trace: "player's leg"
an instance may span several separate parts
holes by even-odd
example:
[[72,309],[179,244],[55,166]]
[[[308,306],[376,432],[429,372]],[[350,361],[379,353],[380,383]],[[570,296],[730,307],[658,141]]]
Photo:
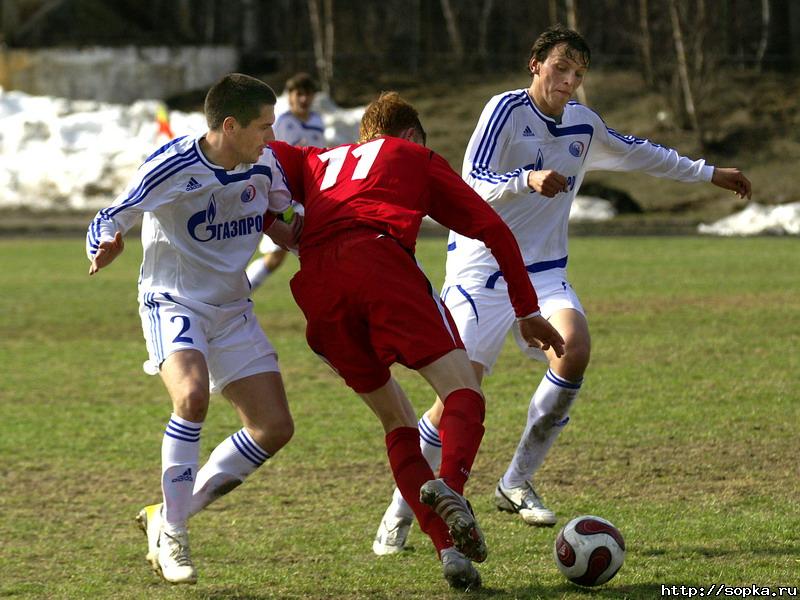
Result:
[[265,372],[248,376],[228,384],[222,393],[234,406],[244,426],[224,440],[212,452],[208,460],[199,471],[195,485],[190,510],[192,516],[220,497],[235,489],[279,450],[288,443],[295,431],[280,372]]
[[208,361],[211,389],[222,393],[232,404],[240,417],[243,427],[226,438],[212,452],[196,478],[190,511],[193,515],[218,498],[234,489],[287,443],[293,435],[293,424],[275,350],[260,326],[249,301],[239,301],[216,308],[214,326],[215,335],[209,343]]
[[[497,359],[507,334],[514,322],[514,316],[506,291],[490,289],[478,284],[465,284],[446,285],[442,298],[463,341],[479,385],[485,371],[489,372]],[[403,550],[410,527],[408,516],[410,511],[399,490],[395,489],[392,499],[384,514],[373,541],[373,550],[377,555],[398,553]],[[442,452],[439,432],[440,420],[445,406],[438,397],[419,422],[420,442],[423,453],[434,471],[440,466]]]
[[551,352],[547,353],[549,368],[532,397],[529,406],[526,425],[514,455],[496,490],[496,503],[501,510],[519,513],[525,522],[532,525],[551,526],[556,522],[556,514],[545,506],[530,481],[543,462],[552,445],[569,420],[569,411],[578,395],[590,354],[590,336],[586,319],[580,310],[569,308],[555,311],[548,319],[565,339],[565,354],[560,358]]
[[200,433],[207,412],[209,400],[209,384],[207,367],[204,355],[196,350],[181,350],[170,355],[161,363],[160,374],[173,403],[173,413],[167,425],[162,442],[162,478],[163,508],[161,514],[161,531],[159,539],[158,566],[164,579],[173,583],[195,583],[198,576],[190,557],[187,523],[193,487],[198,465]]
[[[402,390],[394,379],[390,378],[386,384],[372,392],[359,394],[380,420],[386,433],[387,452],[395,480],[399,488],[409,500],[410,505],[420,524],[420,528],[430,536],[442,561],[444,575],[451,586],[461,588],[480,586],[480,576],[470,560],[455,546],[448,527],[458,515],[452,514],[459,510],[463,514],[467,509],[466,504],[454,508],[454,499],[449,497],[440,504],[447,504],[450,512],[447,516],[450,523],[446,523],[442,515],[420,500],[420,492],[426,485],[441,482],[433,479],[433,473],[421,453],[419,446],[419,435],[415,425],[416,419],[413,409]],[[442,493],[458,496],[442,483]],[[457,497],[463,504],[463,498]]]

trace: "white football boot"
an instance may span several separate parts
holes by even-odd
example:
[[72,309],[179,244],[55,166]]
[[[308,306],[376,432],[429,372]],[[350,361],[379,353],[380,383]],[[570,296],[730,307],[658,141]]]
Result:
[[168,533],[162,529],[159,540],[158,563],[162,577],[168,582],[176,584],[193,584],[197,582],[197,573],[190,557],[188,533],[186,530],[180,531],[173,534]]
[[507,512],[518,513],[523,520],[529,525],[549,527],[553,526],[557,520],[554,512],[544,506],[542,501],[530,482],[526,482],[523,487],[508,488],[504,487],[501,479],[497,486],[495,493],[495,502],[498,509]]
[[146,555],[146,559],[157,573],[161,573],[158,564],[158,546],[162,525],[162,503],[145,506],[140,510],[136,517],[137,524],[147,537],[148,547],[148,551]]
[[373,542],[372,548],[374,553],[380,556],[400,553],[404,550],[408,535],[413,523],[413,518],[399,517],[395,514],[395,507],[393,502],[387,509],[382,519]]
[[453,588],[465,591],[473,590],[481,587],[481,578],[479,573],[470,560],[466,557],[454,547],[443,549],[441,555],[443,574],[449,585]]

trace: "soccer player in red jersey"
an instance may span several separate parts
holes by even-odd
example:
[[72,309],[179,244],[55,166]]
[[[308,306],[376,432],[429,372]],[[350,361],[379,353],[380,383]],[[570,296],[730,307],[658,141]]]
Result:
[[[284,169],[293,198],[305,206],[305,220],[299,244],[300,269],[291,282],[292,294],[307,318],[307,343],[357,392],[383,423],[389,460],[397,486],[411,505],[422,530],[430,536],[442,562],[445,577],[451,586],[464,589],[480,587],[480,576],[471,561],[483,562],[487,549],[471,508],[461,495],[482,438],[485,407],[481,389],[449,313],[415,261],[414,248],[422,219],[426,214],[450,229],[486,242],[502,268],[524,338],[533,346],[563,353],[563,339],[539,313],[537,299],[512,233],[496,214],[436,153],[424,147],[425,134],[415,109],[393,92],[385,93],[367,107],[361,123],[361,143],[327,149],[299,148],[278,142],[270,144]],[[445,401],[441,423],[442,461],[438,480],[421,454],[415,411],[388,368],[396,361],[419,372]]]

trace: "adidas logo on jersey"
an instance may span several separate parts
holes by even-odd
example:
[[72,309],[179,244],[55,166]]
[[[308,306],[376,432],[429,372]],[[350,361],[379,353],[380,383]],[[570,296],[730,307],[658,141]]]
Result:
[[185,191],[192,191],[198,189],[203,186],[193,177],[191,177],[185,188]]
[[531,137],[535,136],[534,132],[530,129],[530,127],[526,125],[522,133],[523,137]]
[[187,468],[181,475],[171,480],[172,483],[182,482],[187,481],[189,482],[193,481],[192,473],[191,472],[191,468]]

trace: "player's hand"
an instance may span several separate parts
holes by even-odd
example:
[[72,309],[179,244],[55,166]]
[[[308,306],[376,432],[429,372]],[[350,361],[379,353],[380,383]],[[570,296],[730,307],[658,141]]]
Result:
[[100,242],[99,247],[91,263],[89,271],[89,275],[93,275],[103,268],[109,265],[124,249],[124,244],[121,233],[117,232],[113,240],[109,241]]
[[527,186],[546,197],[552,198],[558,193],[568,191],[567,178],[555,171],[551,170],[544,170],[540,171],[528,171]]
[[267,229],[265,232],[273,241],[277,245],[286,250],[292,250],[297,248],[297,239],[295,235],[295,226],[294,222],[300,217],[296,215],[291,225],[279,220],[275,220]]
[[535,316],[519,320],[519,326],[521,334],[529,346],[539,348],[544,351],[552,348],[558,358],[564,355],[564,340],[555,328],[545,319],[540,315]]
[[711,182],[721,188],[733,191],[742,199],[746,197],[751,200],[752,191],[752,187],[751,183],[741,172],[738,168],[723,168],[715,167],[713,173]]

